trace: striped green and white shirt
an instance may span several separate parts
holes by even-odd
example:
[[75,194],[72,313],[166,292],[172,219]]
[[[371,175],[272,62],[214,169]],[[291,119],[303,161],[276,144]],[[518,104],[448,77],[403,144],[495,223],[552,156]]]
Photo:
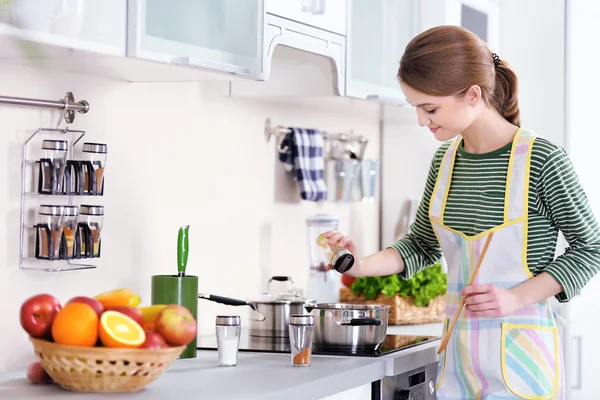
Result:
[[[563,291],[555,297],[561,302],[568,302],[600,269],[600,229],[572,165],[565,151],[548,140],[538,137],[533,144],[531,162],[528,214],[528,237],[527,260],[529,269],[534,276],[542,272],[547,272],[562,286]],[[469,154],[460,146],[457,152],[449,194],[444,215],[444,224],[467,235],[474,235],[503,223],[504,198],[506,179],[512,142],[492,152],[481,154]],[[415,222],[410,227],[411,232],[391,246],[399,252],[405,262],[405,270],[401,275],[405,280],[420,270],[437,262],[442,254],[428,215],[430,200],[442,159],[451,142],[445,142],[436,152],[431,164],[422,200],[420,204]],[[559,229],[563,234],[570,246],[564,254],[555,259],[555,250]]]

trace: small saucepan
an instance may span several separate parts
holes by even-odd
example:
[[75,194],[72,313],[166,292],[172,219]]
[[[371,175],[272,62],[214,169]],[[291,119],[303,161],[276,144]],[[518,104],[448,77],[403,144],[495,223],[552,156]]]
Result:
[[[291,277],[283,276],[274,276],[267,282],[267,292],[258,299],[249,301],[207,294],[199,294],[198,298],[208,300],[227,305],[236,306],[248,306],[252,308],[250,319],[250,336],[280,338],[289,338],[289,317],[293,314],[307,314],[308,312],[305,307],[314,305],[317,302],[311,300],[307,300],[296,292],[295,285]],[[279,294],[272,294],[270,287],[272,281],[286,282],[290,282],[292,289],[291,293]]]
[[384,342],[388,325],[389,305],[367,304],[337,303],[324,303],[306,307],[307,311],[314,316],[314,326],[313,347],[318,350],[336,350],[348,352],[379,350]]

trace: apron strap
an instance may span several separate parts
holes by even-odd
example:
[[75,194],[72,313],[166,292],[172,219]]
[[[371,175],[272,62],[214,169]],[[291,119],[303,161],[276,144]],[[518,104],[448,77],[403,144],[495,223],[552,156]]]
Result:
[[521,218],[527,218],[528,212],[528,201],[530,170],[531,155],[533,143],[536,137],[535,132],[521,128],[516,133],[511,150],[511,154],[508,168],[504,207],[504,223]]
[[442,158],[435,185],[430,202],[430,216],[443,224],[443,215],[447,200],[451,181],[454,163],[457,149],[463,137],[459,135],[454,139]]

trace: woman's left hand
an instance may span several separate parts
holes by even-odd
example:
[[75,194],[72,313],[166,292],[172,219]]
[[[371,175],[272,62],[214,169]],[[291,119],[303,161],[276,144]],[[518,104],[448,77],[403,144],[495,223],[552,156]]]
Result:
[[472,317],[501,317],[514,314],[525,307],[520,298],[509,289],[505,289],[491,284],[473,284],[475,285],[466,286],[462,289],[460,294],[466,297],[465,304],[467,310]]

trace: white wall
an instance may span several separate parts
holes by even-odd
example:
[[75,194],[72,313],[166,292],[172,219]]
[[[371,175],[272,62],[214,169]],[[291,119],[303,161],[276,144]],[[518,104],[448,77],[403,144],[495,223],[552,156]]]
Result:
[[[308,258],[305,217],[316,212],[332,212],[340,217],[342,230],[356,237],[365,253],[376,251],[378,241],[378,210],[376,204],[335,205],[300,202],[294,186],[287,181],[275,156],[275,139],[266,144],[263,135],[265,117],[271,118],[274,124],[304,126],[339,132],[352,130],[372,138],[366,155],[379,157],[378,112],[376,107],[358,108],[346,113],[274,102],[270,103],[226,98],[227,83],[130,84],[91,77],[0,65],[0,95],[52,99],[58,99],[68,90],[91,103],[91,111],[86,115],[78,115],[72,128],[87,130],[84,140],[108,143],[105,196],[93,200],[105,206],[105,223],[103,233],[103,253],[96,270],[56,273],[19,270],[20,150],[23,138],[41,126],[54,126],[58,112],[50,110],[0,105],[2,168],[0,175],[0,227],[0,252],[3,256],[0,297],[4,310],[1,317],[0,371],[23,367],[34,358],[26,335],[19,325],[18,311],[22,300],[41,292],[53,293],[63,302],[76,295],[93,295],[109,289],[128,287],[141,294],[144,304],[150,304],[150,275],[175,273],[176,268],[176,235],[180,225],[191,224],[188,274],[198,275],[200,291],[240,298],[253,298],[264,291],[267,278],[273,275],[291,275],[302,289],[307,281]],[[248,310],[199,302],[199,334],[214,333],[214,316],[219,312],[239,313],[245,320]],[[275,200],[282,197],[297,199],[290,202]]]

